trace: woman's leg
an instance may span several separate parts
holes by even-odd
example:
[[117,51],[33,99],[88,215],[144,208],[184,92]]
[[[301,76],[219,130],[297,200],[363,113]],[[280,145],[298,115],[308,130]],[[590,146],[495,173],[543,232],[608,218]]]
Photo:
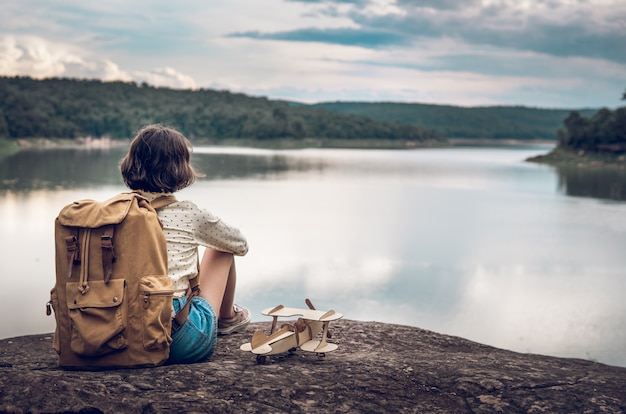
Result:
[[234,254],[218,251],[213,249],[207,248],[205,252],[200,265],[199,284],[201,291],[200,296],[207,300],[218,314],[218,319],[229,319],[235,317],[234,304],[234,299],[236,284],[236,271],[234,258]]

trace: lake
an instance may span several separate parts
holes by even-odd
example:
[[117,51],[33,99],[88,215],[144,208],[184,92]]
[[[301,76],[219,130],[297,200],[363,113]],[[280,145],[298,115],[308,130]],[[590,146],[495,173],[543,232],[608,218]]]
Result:
[[[242,230],[248,238],[251,252],[238,260],[238,302],[250,308],[254,321],[269,320],[259,311],[278,304],[302,308],[307,297],[320,309],[333,308],[349,319],[407,324],[515,351],[594,360],[613,365],[626,366],[626,202],[625,171],[564,169],[524,162],[527,157],[548,152],[552,145],[529,144],[406,150],[338,150],[332,149],[278,150],[208,147],[194,148],[193,163],[206,176],[178,194],[179,199],[190,198]],[[126,150],[57,149],[24,151],[0,161],[0,217],[2,260],[0,264],[0,337],[53,332],[55,319],[44,314],[54,280],[53,222],[62,206],[80,198],[105,199],[125,189],[116,166]]]

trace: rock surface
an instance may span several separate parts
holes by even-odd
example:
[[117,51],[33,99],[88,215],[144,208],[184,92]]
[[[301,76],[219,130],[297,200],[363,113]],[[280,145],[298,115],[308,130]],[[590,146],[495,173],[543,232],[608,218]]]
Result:
[[269,331],[269,323],[253,323],[246,333],[219,338],[217,352],[206,362],[189,365],[173,365],[142,369],[124,369],[94,372],[60,370],[51,345],[51,335],[36,335],[0,340],[0,412],[132,413],[323,412],[475,413],[503,412],[508,413],[626,413],[626,369],[575,359],[567,359],[506,351],[459,338],[411,327],[371,322],[342,320],[331,324],[334,341],[340,348],[320,360],[316,355],[300,351],[271,359],[267,365],[258,365],[253,354],[239,350],[239,344],[249,341],[254,329]]

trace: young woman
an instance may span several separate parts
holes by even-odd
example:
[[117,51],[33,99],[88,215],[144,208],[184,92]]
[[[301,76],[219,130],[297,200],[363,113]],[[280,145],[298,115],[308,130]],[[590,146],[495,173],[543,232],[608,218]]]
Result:
[[[189,287],[189,280],[198,277],[201,293],[190,302],[188,320],[175,330],[170,350],[170,362],[176,363],[201,361],[214,353],[218,334],[229,334],[241,331],[250,323],[250,315],[247,309],[234,304],[236,277],[234,255],[244,256],[248,250],[247,240],[238,229],[227,224],[211,213],[198,207],[190,201],[177,201],[157,210],[162,223],[168,247],[168,272],[175,289],[173,305],[174,312],[180,311],[186,303],[185,293]],[[165,195],[169,195],[190,185],[195,181],[196,174],[190,163],[190,143],[179,131],[156,124],[141,129],[132,142],[128,153],[122,161],[120,167],[125,184],[151,201]],[[198,248],[202,244],[206,249],[198,268]]]

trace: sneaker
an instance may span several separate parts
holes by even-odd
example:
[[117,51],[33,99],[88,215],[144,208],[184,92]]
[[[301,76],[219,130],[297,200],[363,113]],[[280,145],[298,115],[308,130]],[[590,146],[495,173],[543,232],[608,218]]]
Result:
[[235,312],[235,317],[228,319],[218,319],[218,335],[228,335],[234,333],[243,331],[251,321],[250,313],[248,309],[235,304],[233,308]]

